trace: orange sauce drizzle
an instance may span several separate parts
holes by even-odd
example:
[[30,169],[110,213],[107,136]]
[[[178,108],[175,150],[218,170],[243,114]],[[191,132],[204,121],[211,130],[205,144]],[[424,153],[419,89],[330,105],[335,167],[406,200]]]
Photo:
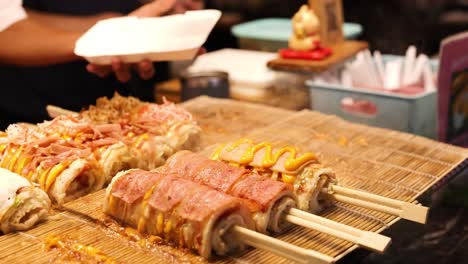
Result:
[[50,250],[55,248],[61,250],[66,250],[69,256],[74,256],[78,255],[91,257],[98,263],[103,263],[110,264],[116,263],[116,261],[108,256],[100,250],[91,246],[87,246],[76,242],[69,239],[62,240],[58,237],[53,235],[49,235],[44,242],[44,246],[46,250]]

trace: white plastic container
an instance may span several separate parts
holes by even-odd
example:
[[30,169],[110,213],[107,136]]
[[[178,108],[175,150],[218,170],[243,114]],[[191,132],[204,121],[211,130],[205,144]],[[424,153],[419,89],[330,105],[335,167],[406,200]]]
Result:
[[125,17],[113,18],[100,21],[85,33],[77,42],[75,46],[75,54],[83,57],[93,64],[110,64],[113,58],[117,57],[124,62],[131,63],[140,61],[144,59],[148,59],[152,61],[162,61],[189,60],[194,58],[200,48],[206,40],[209,34],[221,16],[221,12],[217,10],[204,10],[200,11],[190,11],[183,14],[152,18]]

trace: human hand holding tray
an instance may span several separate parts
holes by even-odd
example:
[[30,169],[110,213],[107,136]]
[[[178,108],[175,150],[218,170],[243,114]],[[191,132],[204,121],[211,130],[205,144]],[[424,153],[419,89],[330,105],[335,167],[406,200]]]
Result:
[[199,49],[206,40],[209,34],[221,16],[221,12],[217,10],[204,10],[200,11],[189,11],[184,14],[152,18],[127,17],[113,18],[100,21],[85,33],[76,43],[74,51],[76,55],[83,57],[91,63],[103,65],[111,63],[112,59],[117,57],[125,63],[131,63],[138,62],[144,59],[148,59],[152,61],[162,61],[189,60],[195,57]]

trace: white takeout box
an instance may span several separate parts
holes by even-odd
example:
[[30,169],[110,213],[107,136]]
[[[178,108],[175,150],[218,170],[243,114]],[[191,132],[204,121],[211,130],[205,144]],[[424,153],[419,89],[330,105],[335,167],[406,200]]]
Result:
[[142,18],[129,16],[102,20],[97,23],[82,36],[80,37],[75,46],[75,54],[83,57],[90,62],[96,64],[110,64],[113,58],[117,57],[124,62],[131,63],[140,61],[144,59],[148,59],[152,61],[162,61],[189,60],[195,57],[199,49],[207,39],[211,31],[221,16],[221,12],[217,10],[202,10],[200,11],[189,11],[184,14],[152,18]]

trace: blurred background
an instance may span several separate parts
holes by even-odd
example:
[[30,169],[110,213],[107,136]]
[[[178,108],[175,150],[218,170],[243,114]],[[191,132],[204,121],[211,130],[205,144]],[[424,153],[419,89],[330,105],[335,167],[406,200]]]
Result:
[[[410,1],[400,0],[343,0],[343,8],[345,21],[361,24],[364,30],[359,38],[369,42],[371,50],[379,50],[384,53],[395,54],[403,54],[409,45],[416,45],[420,51],[434,57],[438,52],[440,40],[447,36],[468,29],[468,0],[414,0]],[[307,1],[291,0],[286,1],[276,0],[251,0],[247,1],[227,0],[206,0],[207,8],[214,8],[223,10],[224,15],[207,43],[206,48],[210,51],[226,47],[237,47],[237,43],[230,31],[232,25],[264,17],[284,17],[289,18]]]

